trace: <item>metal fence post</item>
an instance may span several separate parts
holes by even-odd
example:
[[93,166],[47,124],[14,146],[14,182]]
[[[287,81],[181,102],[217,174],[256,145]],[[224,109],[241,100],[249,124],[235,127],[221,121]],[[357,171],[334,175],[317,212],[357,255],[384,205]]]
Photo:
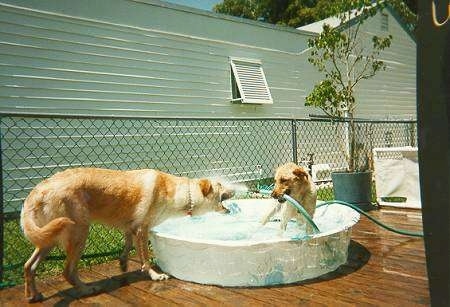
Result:
[[417,123],[415,123],[411,122],[409,125],[409,130],[410,144],[413,148],[414,147],[416,146],[416,135],[415,130]]
[[298,164],[297,145],[297,128],[296,121],[294,118],[292,121],[291,119],[291,124],[292,142],[292,158],[294,163],[297,164]]
[[4,245],[5,247],[4,240],[4,224],[5,220],[4,218],[3,185],[3,169],[2,158],[3,154],[2,141],[2,117],[0,117],[0,285],[2,285],[4,281]]

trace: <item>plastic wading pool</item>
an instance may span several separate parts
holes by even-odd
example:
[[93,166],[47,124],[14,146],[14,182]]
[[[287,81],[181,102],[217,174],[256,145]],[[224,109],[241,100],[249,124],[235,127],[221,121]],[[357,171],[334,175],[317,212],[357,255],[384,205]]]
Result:
[[292,283],[314,278],[334,270],[347,261],[348,251],[352,226],[359,220],[359,213],[347,207],[334,204],[317,208],[313,220],[322,232],[307,236],[304,227],[298,227],[294,221],[289,222],[286,232],[280,232],[280,223],[276,219],[263,226],[259,223],[266,211],[277,202],[270,199],[240,199],[225,202],[224,205],[233,208],[234,214],[210,213],[200,216],[176,218],[168,220],[151,230],[150,237],[157,264],[165,272],[179,279],[204,284],[211,284],[225,286],[262,286]]

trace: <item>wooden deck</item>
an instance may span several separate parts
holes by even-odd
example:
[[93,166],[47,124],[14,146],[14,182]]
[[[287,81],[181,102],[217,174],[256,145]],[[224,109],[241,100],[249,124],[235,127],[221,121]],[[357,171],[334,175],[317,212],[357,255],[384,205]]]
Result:
[[[404,306],[430,305],[423,239],[394,234],[384,230],[362,217],[360,221],[353,229],[348,262],[337,270],[320,278],[292,285],[257,288],[227,288],[195,284],[172,278],[166,281],[156,282],[150,280],[138,271],[121,273],[117,261],[100,265],[81,271],[81,278],[87,282],[102,286],[102,293],[87,297],[78,297],[71,287],[59,276],[39,281],[38,286],[46,298],[44,302],[33,304],[37,306],[64,305],[106,305],[110,306],[139,305],[163,306],[174,305],[199,306],[227,305],[232,306],[278,306],[309,305],[342,306],[353,305]],[[392,209],[383,209],[370,213],[392,226],[404,229],[421,230],[421,216],[420,211]],[[22,285],[0,291],[0,306],[20,306],[24,304]],[[137,270],[138,264],[130,263],[131,270]]]

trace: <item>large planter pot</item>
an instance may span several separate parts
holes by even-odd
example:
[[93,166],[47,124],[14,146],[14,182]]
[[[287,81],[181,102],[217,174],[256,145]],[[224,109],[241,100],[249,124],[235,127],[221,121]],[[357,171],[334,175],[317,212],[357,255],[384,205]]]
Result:
[[337,200],[344,201],[355,205],[364,211],[368,211],[374,208],[373,207],[371,202],[372,188],[372,172],[368,171],[366,172],[355,172],[351,173],[347,172],[333,172],[331,175],[333,183],[333,187],[334,197]]

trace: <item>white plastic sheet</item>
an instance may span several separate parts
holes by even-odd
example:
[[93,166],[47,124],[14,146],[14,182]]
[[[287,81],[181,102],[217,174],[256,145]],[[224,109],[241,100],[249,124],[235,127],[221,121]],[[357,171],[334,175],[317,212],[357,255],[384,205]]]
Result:
[[[417,147],[412,147],[409,146],[405,147],[373,148],[374,166],[374,170],[376,186],[377,199],[381,206],[389,206],[411,208],[421,208],[419,176],[418,155]],[[406,197],[406,202],[391,202],[381,201],[386,197]]]

